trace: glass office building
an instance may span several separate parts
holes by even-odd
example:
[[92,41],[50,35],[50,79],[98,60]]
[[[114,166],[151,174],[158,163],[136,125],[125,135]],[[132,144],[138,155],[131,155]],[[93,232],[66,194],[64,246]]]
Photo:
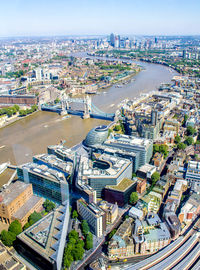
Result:
[[51,169],[45,165],[40,165],[33,163],[28,163],[18,167],[17,170],[18,178],[26,183],[31,183],[33,187],[33,192],[38,195],[42,197],[46,198],[56,203],[60,204],[68,200],[69,198],[69,191],[68,184],[64,175],[64,174],[55,170]]

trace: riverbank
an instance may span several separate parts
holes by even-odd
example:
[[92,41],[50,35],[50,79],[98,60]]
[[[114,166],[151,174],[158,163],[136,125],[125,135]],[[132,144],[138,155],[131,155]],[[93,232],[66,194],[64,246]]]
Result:
[[18,116],[13,116],[10,120],[6,119],[6,121],[2,126],[1,124],[0,129],[8,126],[14,124],[14,123],[30,116],[38,112],[39,111],[36,111],[32,113],[25,116],[21,116],[17,115]]
[[141,70],[137,72],[135,72],[119,80],[114,83],[111,83],[107,85],[105,87],[101,87],[97,89],[99,90],[108,90],[110,87],[118,85],[120,83],[127,82],[137,75]]
[[[178,73],[178,74],[182,75],[177,68],[176,68],[169,64],[165,62],[159,61],[148,59],[143,58],[139,57],[140,58],[124,57],[110,56],[108,57],[114,60],[117,59],[120,61],[121,60],[130,61],[134,62],[139,61],[147,63],[162,65],[172,69]],[[105,58],[105,55],[93,54],[88,54],[88,56],[96,57]]]

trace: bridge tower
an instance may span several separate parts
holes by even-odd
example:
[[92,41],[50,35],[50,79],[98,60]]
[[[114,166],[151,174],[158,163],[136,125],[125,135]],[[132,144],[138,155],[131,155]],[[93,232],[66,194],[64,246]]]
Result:
[[83,119],[85,119],[90,118],[91,108],[91,96],[90,98],[87,94],[86,98],[84,98],[84,110]]
[[60,114],[62,115],[67,114],[67,110],[69,105],[68,104],[67,97],[65,93],[62,97],[61,102],[61,113]]

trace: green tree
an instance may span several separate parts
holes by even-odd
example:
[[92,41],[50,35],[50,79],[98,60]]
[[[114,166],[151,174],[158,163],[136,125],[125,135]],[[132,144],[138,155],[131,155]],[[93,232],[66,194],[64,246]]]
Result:
[[77,241],[77,245],[79,245],[83,247],[84,247],[84,241],[80,239]]
[[87,235],[89,231],[89,226],[86,220],[82,220],[81,226],[82,228],[82,233],[85,235]]
[[18,220],[14,220],[9,226],[8,231],[14,233],[16,236],[22,232],[22,227],[19,221]]
[[27,114],[27,110],[19,110],[19,115],[22,116],[26,116]]
[[31,108],[32,112],[37,111],[38,107],[36,104],[34,105],[32,105]]
[[114,127],[114,131],[120,131],[121,127],[120,129],[120,125],[117,125]]
[[189,136],[194,135],[194,134],[196,131],[196,129],[191,126],[188,126],[187,129],[187,135]]
[[159,146],[159,152],[163,154],[165,158],[167,157],[168,153],[168,145],[163,144]]
[[135,204],[138,200],[138,193],[136,192],[132,192],[130,196],[129,202],[132,204]]
[[70,232],[68,236],[69,240],[71,239],[71,238],[76,240],[77,242],[79,238],[78,232],[74,230],[73,230],[71,231]]
[[7,116],[10,117],[13,115],[13,111],[10,109],[8,109],[7,112]]
[[178,143],[177,148],[180,150],[184,150],[186,147],[186,143],[185,145],[182,141],[181,143]]
[[30,216],[29,215],[28,221],[31,227],[34,223],[35,223],[42,218],[42,215],[41,214],[36,212],[35,210]]
[[192,137],[188,136],[185,140],[185,144],[189,145],[187,146],[194,144],[194,141]]
[[177,144],[181,142],[181,137],[178,135],[176,135],[175,140],[176,145]]
[[89,249],[93,248],[93,236],[91,232],[89,232],[86,237],[85,248],[87,250],[91,250]]
[[109,233],[108,238],[108,240],[110,240],[116,232],[116,229],[114,229]]
[[74,260],[77,261],[82,259],[83,257],[84,251],[83,247],[79,246],[81,245],[76,245],[74,249],[72,251],[72,255]]
[[19,106],[15,104],[13,107],[17,110],[15,111],[19,111],[20,107]]
[[24,230],[28,229],[30,226],[29,222],[28,222],[24,225],[23,230]]
[[153,186],[157,183],[156,182],[160,179],[160,174],[158,172],[154,172],[151,177],[151,182]]
[[69,268],[71,264],[73,261],[73,257],[70,253],[66,253],[65,255],[64,253],[64,262],[63,262],[65,267]]
[[43,207],[44,207],[46,212],[50,212],[51,211],[56,207],[55,203],[47,199],[46,199],[43,205]]
[[78,217],[78,214],[76,210],[74,210],[72,214],[72,218],[75,219],[79,218]]
[[76,239],[71,237],[70,239],[69,237],[69,243],[68,241],[69,247],[72,247],[76,244],[77,240]]
[[3,243],[5,245],[9,247],[13,245],[13,243],[16,239],[16,235],[12,232],[4,230],[1,232],[1,240]]

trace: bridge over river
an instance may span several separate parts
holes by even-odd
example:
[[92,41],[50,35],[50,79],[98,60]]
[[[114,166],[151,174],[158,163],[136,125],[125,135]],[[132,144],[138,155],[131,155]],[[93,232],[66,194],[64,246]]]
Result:
[[[90,118],[94,118],[108,120],[113,121],[115,117],[115,113],[106,113],[102,111],[93,104],[91,99],[88,95],[84,98],[71,98],[64,94],[60,102],[56,104],[42,104],[41,106],[41,110],[48,111],[56,112],[60,114],[69,114],[78,115],[85,119]],[[72,109],[70,105],[74,103],[79,104],[80,104],[80,108],[78,109]]]

